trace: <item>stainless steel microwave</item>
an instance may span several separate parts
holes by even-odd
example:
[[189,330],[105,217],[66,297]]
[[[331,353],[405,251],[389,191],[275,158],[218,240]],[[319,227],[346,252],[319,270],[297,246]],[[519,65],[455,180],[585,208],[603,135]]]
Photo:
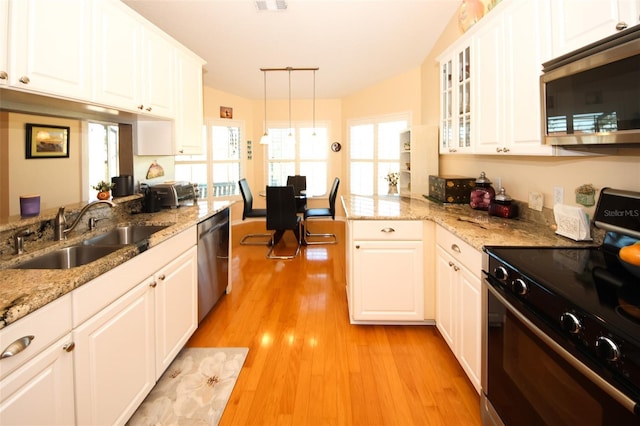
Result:
[[594,145],[627,144],[640,147],[640,24],[543,64],[543,73],[541,77],[541,95],[543,138],[546,145]]

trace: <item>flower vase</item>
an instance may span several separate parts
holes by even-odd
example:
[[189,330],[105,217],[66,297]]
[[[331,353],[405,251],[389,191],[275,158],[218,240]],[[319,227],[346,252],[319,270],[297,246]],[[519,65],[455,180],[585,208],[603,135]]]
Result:
[[393,195],[398,193],[398,190],[397,185],[395,185],[389,184],[388,189],[388,193],[389,195]]
[[110,197],[110,191],[99,191],[97,195],[98,200],[108,200]]

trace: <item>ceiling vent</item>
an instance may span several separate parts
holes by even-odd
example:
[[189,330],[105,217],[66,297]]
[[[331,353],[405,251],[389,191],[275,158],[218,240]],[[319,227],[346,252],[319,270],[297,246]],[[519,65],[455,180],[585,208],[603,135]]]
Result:
[[287,9],[287,2],[284,0],[256,0],[255,3],[258,11],[283,11]]

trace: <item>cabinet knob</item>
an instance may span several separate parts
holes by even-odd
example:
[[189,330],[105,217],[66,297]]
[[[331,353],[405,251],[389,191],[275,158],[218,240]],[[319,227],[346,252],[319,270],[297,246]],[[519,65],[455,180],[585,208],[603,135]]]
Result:
[[28,84],[30,83],[30,79],[26,76],[21,76],[23,77],[20,77],[19,81],[24,84]]
[[146,109],[145,107],[146,111],[151,112],[152,111],[152,107],[146,107]]
[[616,30],[621,31],[627,28],[628,28],[628,26],[626,22],[622,21],[616,24]]
[[140,110],[143,110],[144,109],[144,105],[140,104],[140,106],[139,104],[137,108]]
[[27,335],[29,336],[24,336],[16,340],[6,347],[0,356],[0,359],[11,357],[21,352],[27,348],[30,344],[34,337],[33,335]]
[[158,285],[157,284],[154,280],[153,282],[148,285],[152,288],[154,288]]
[[63,348],[66,352],[70,352],[74,350],[75,346],[75,344],[74,342],[70,342],[70,343],[64,345]]
[[503,150],[504,153],[506,153],[510,151],[510,149],[506,147],[504,147]]
[[0,79],[4,80],[8,79],[8,74],[4,71],[0,71]]
[[159,275],[158,279],[162,281],[165,280],[165,276],[166,275],[162,274],[160,275]]
[[502,148],[498,147],[496,148],[496,152],[500,153],[501,151],[502,153]]
[[360,245],[356,245],[355,247],[356,249],[360,249]]

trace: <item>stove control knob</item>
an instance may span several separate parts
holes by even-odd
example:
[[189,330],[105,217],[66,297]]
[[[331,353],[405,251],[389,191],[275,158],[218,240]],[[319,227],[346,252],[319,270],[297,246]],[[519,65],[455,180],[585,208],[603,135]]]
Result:
[[618,347],[611,339],[601,336],[596,339],[595,346],[597,356],[608,361],[613,362],[619,360],[620,356],[620,352]]
[[508,279],[508,272],[504,266],[499,266],[494,269],[494,274],[497,279],[501,281],[506,283]]
[[520,278],[518,278],[513,281],[513,289],[515,293],[521,296],[528,294],[529,290],[528,286],[525,281]]
[[581,322],[577,316],[572,313],[564,312],[560,318],[561,328],[571,334],[578,334],[582,330],[582,326]]

